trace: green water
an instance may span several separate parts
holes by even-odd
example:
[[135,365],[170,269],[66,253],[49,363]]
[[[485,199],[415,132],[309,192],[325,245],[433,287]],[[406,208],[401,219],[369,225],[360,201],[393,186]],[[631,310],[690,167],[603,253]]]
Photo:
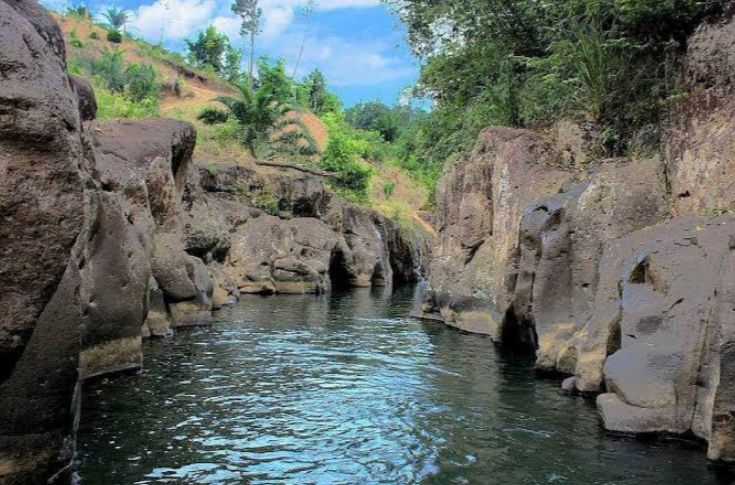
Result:
[[145,369],[141,374],[96,381],[85,385],[79,440],[78,473],[83,484],[213,483],[325,484],[400,483],[543,484],[731,484],[732,478],[708,465],[701,445],[679,440],[642,441],[603,433],[594,406],[584,399],[563,396],[558,382],[535,379],[530,361],[502,355],[487,338],[459,333],[438,323],[421,322],[407,317],[415,296],[408,290],[392,294],[364,289],[331,297],[246,297],[236,308],[219,313],[213,327],[180,332],[169,341],[153,341],[145,344]]

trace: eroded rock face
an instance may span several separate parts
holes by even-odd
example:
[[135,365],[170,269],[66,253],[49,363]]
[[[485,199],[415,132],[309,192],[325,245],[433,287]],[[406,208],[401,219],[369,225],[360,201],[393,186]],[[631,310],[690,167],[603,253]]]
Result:
[[41,483],[48,477],[61,472],[71,459],[74,447],[67,439],[73,428],[74,402],[81,331],[79,289],[81,283],[78,238],[84,231],[85,209],[85,153],[77,99],[66,74],[60,30],[40,6],[31,2],[2,1],[0,7],[0,69],[4,73],[0,88],[0,253],[0,304],[3,310],[0,320],[0,416],[0,481],[7,483]]
[[[655,157],[643,160],[611,160],[568,171],[553,164],[558,154],[546,138],[521,131],[491,129],[486,131],[470,159],[447,169],[438,189],[438,235],[430,281],[433,296],[421,309],[422,316],[439,311],[446,323],[471,331],[485,333],[507,345],[520,344],[536,351],[538,369],[571,376],[564,381],[564,391],[601,392],[597,401],[606,429],[625,432],[692,432],[710,442],[708,455],[715,460],[735,461],[734,388],[730,378],[735,320],[732,276],[735,245],[735,219],[729,216],[713,217],[702,216],[672,217],[666,174],[672,168]],[[707,192],[712,182],[718,203],[731,208],[729,200],[716,194],[725,184],[700,174],[696,176],[698,191]],[[674,202],[675,212],[705,207]]]
[[666,154],[673,201],[678,215],[702,213],[715,214],[730,210],[735,206],[735,195],[731,189],[735,175],[735,141],[731,135],[735,127],[735,64],[733,60],[732,51],[735,40],[734,4],[732,2],[721,17],[702,24],[689,39],[685,63],[684,86],[688,92],[686,97],[674,107],[671,124],[666,142]]
[[595,390],[604,382],[607,392],[597,398],[606,428],[614,430],[636,432],[666,431],[680,433],[691,431],[711,442],[709,454],[716,459],[733,459],[730,453],[734,430],[727,415],[728,404],[722,401],[731,395],[729,376],[722,373],[723,367],[729,366],[733,319],[725,310],[733,311],[731,269],[732,252],[735,248],[735,219],[728,217],[711,218],[690,216],[676,219],[632,234],[607,244],[601,267],[601,279],[596,308],[585,329],[587,337],[579,347],[580,361],[577,367],[577,387],[583,390]]
[[572,171],[554,165],[558,159],[551,140],[534,132],[501,128],[490,128],[484,132],[473,152],[467,160],[450,167],[439,183],[437,194],[437,227],[439,234],[432,254],[431,287],[437,304],[446,323],[468,331],[487,334],[498,340],[502,339],[502,326],[511,303],[516,270],[515,266],[519,249],[518,232],[524,207],[540,197],[558,192],[564,183],[572,177]]
[[570,184],[560,193],[539,200],[525,208],[520,230],[520,255],[514,302],[516,334],[533,330],[537,348],[537,367],[542,370],[573,374],[576,366],[577,350],[574,344],[592,311],[599,278],[599,265],[605,242],[655,224],[668,215],[663,166],[658,159],[610,162],[588,169],[582,182]]

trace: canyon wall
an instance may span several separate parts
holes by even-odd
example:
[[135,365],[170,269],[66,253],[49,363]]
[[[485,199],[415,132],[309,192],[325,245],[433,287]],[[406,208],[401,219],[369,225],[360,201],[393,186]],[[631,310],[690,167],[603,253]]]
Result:
[[662,152],[645,157],[597,161],[577,153],[585,140],[569,143],[568,129],[548,134],[504,128],[487,128],[469,157],[446,169],[437,191],[437,235],[430,275],[430,296],[423,310],[434,310],[448,324],[467,331],[487,334],[500,344],[534,349],[538,371],[569,376],[563,387],[597,395],[597,402],[606,428],[614,431],[692,433],[708,441],[708,455],[712,460],[735,461],[735,397],[732,368],[735,343],[735,283],[732,266],[735,248],[735,201],[731,187],[735,176],[735,99],[733,95],[735,32],[732,7],[721,18],[705,23],[691,36],[685,62],[684,85],[688,93],[672,107]]
[[[0,483],[39,483],[69,480],[79,402],[80,383],[84,378],[141,367],[143,337],[170,335],[176,328],[209,323],[212,311],[235,302],[241,293],[324,293],[336,286],[388,286],[417,280],[414,242],[395,223],[374,211],[352,205],[330,194],[317,179],[301,175],[263,173],[238,165],[199,166],[191,160],[197,136],[192,125],[171,119],[95,122],[96,104],[90,85],[67,74],[63,40],[59,28],[37,1],[5,0],[0,2],[0,242],[0,417]],[[262,208],[264,196],[274,203]]]

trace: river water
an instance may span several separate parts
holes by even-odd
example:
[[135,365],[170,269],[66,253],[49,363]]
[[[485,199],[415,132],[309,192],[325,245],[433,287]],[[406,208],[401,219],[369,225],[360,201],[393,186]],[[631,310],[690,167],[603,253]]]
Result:
[[708,466],[701,445],[681,440],[641,440],[604,434],[592,402],[562,395],[558,382],[534,379],[532,363],[525,358],[503,355],[487,338],[459,333],[438,323],[417,321],[407,316],[415,298],[411,291],[358,290],[329,297],[297,296],[247,297],[235,308],[218,313],[213,327],[180,332],[169,341],[152,341],[145,344],[145,368],[140,374],[98,380],[85,385],[79,438],[78,471],[82,484],[201,484],[282,483],[303,484],[422,483],[519,484],[731,484],[732,478]]

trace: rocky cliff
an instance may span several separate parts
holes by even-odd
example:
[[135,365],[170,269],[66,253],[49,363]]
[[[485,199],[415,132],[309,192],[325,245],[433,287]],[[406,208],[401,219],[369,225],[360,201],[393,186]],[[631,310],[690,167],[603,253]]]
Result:
[[672,109],[665,146],[658,155],[599,161],[578,155],[585,140],[549,134],[503,128],[487,128],[468,158],[448,168],[440,181],[437,197],[437,236],[430,278],[431,294],[423,309],[438,312],[446,323],[467,331],[487,334],[504,345],[520,345],[535,351],[539,371],[567,375],[564,388],[599,394],[597,402],[606,428],[614,431],[693,433],[709,442],[708,455],[712,460],[735,461],[735,395],[732,382],[735,317],[733,262],[735,247],[735,201],[732,189],[735,166],[733,107],[735,24],[732,7],[723,17],[701,25],[689,40],[684,81],[687,93]]
[[390,220],[371,210],[351,205],[331,195],[317,179],[280,173],[261,173],[238,165],[214,165],[205,170],[191,160],[197,133],[188,123],[170,120],[94,122],[96,103],[90,85],[67,74],[64,47],[59,29],[43,8],[32,0],[2,0],[0,4],[0,242],[0,416],[0,483],[39,483],[67,479],[74,450],[74,431],[78,417],[79,383],[85,378],[142,366],[142,338],[167,335],[179,327],[207,324],[213,310],[235,302],[241,293],[324,293],[336,286],[386,286],[415,280],[414,243]]

